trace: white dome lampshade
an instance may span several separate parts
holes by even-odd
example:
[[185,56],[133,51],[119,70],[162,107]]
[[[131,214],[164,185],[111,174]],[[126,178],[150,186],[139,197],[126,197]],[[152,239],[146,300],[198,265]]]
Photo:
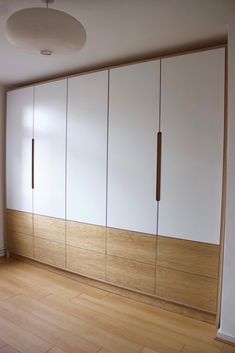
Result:
[[8,19],[6,23],[6,35],[8,40],[12,45],[37,53],[45,55],[74,53],[80,50],[84,46],[86,39],[86,33],[84,28],[80,22],[70,15],[64,12],[49,8],[40,8],[36,7],[34,8],[27,8],[14,13]]

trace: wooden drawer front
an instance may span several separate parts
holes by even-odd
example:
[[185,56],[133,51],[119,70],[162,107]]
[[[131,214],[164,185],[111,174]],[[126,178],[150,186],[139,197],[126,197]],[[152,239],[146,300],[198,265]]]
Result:
[[34,242],[34,253],[35,259],[61,268],[65,268],[65,245],[60,243],[54,242],[47,240],[35,237]]
[[32,236],[33,234],[33,215],[30,213],[20,212],[11,210],[7,210],[7,230],[9,231],[26,234]]
[[67,244],[69,245],[81,248],[98,252],[105,253],[106,235],[106,229],[105,227],[90,225],[82,223],[67,221],[66,224],[66,228],[67,236],[66,234]]
[[146,263],[150,264],[155,265],[156,250],[156,236],[148,235],[145,234],[115,229],[109,228],[107,230],[107,254],[126,258],[140,262]]
[[216,312],[217,286],[217,280],[210,278],[182,272],[174,270],[161,268],[157,267],[156,272],[156,295],[165,299],[173,300],[174,301],[200,309],[205,310],[212,312]]
[[33,237],[31,236],[15,232],[9,232],[8,235],[7,244],[8,242],[8,250],[13,253],[19,255],[32,258],[33,256]]
[[38,237],[53,241],[64,243],[65,243],[65,220],[54,218],[36,215],[34,215],[34,233],[35,237]]
[[105,280],[105,254],[103,254],[71,246],[67,246],[67,269],[80,274],[90,277]]
[[106,280],[120,286],[128,288],[133,290],[137,290],[145,293],[154,294],[155,274],[155,267],[151,265],[132,261],[127,259],[111,256],[107,256],[106,269]]
[[157,265],[165,268],[169,268],[186,272],[207,276],[213,278],[218,278],[219,251],[219,246],[217,245],[201,243],[192,241],[188,241],[164,237],[158,236],[157,253]]

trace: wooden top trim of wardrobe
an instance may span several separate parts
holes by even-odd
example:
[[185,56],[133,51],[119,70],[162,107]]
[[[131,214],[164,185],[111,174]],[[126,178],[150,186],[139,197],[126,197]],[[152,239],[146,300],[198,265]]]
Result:
[[174,51],[170,53],[164,55],[152,56],[148,58],[132,60],[119,64],[115,64],[94,69],[74,72],[48,79],[42,80],[37,80],[24,84],[15,85],[8,89],[7,92],[13,91],[17,89],[29,87],[33,86],[52,82],[60,80],[84,75],[112,69],[136,64],[141,63],[157,60],[180,56],[195,53],[216,49],[223,48],[227,49],[227,43],[210,46],[193,49],[178,51]]

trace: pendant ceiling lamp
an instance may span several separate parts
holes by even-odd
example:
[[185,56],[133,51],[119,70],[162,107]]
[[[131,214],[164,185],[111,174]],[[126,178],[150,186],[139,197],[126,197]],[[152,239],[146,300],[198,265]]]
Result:
[[60,54],[65,54],[74,53],[80,50],[84,46],[86,39],[86,33],[84,28],[80,22],[70,15],[64,12],[49,8],[48,9],[48,4],[53,2],[55,0],[42,0],[46,5],[46,7],[41,7],[27,8],[13,13],[8,19],[6,23],[6,35],[9,42],[14,46],[28,50],[32,52],[39,53],[43,55]]

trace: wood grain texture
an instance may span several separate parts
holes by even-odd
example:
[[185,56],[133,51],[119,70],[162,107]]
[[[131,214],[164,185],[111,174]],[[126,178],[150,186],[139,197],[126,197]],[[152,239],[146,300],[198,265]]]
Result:
[[[189,353],[219,353],[224,344],[214,340],[216,332],[215,326],[195,320],[149,305],[109,293],[104,297],[82,297],[78,295],[74,297],[74,292],[86,286],[82,283],[65,277],[62,270],[58,270],[60,274],[47,270],[45,265],[36,266],[11,259],[0,264],[0,273],[7,273],[6,279],[10,285],[13,279],[23,280],[29,286],[33,286],[36,290],[40,291],[42,287],[46,287],[49,293],[41,299],[32,298],[30,294],[19,294],[17,290],[12,298],[0,301],[0,329],[2,323],[9,322],[9,327],[3,326],[4,331],[0,330],[0,336],[6,343],[22,353],[38,353],[35,343],[44,349],[43,353],[49,352],[58,353],[64,352],[71,353],[94,353],[98,352],[107,353],[153,353],[179,353],[185,348],[195,349]],[[69,296],[60,295],[69,291]],[[43,345],[46,341],[48,346]]]
[[34,215],[34,236],[37,237],[43,238],[48,240],[53,241],[64,243],[65,243],[65,220],[54,218],[36,215]]
[[128,231],[110,228],[107,228],[107,254],[125,258],[140,262],[154,265],[156,260],[156,236],[148,235],[147,234]]
[[29,235],[24,234],[12,231],[8,234],[8,238],[7,242],[9,251],[15,254],[32,258],[33,256],[33,237]]
[[235,353],[235,346],[233,345],[224,344],[223,348],[221,352],[222,353]]
[[67,246],[67,269],[72,271],[89,277],[105,280],[105,254],[100,253],[79,248],[71,246]]
[[[155,296],[155,261],[157,261],[156,278],[156,295],[162,299],[175,301],[187,306],[191,306],[202,311],[216,312],[215,303],[217,295],[217,278],[219,246],[164,237],[159,237],[133,232],[90,225],[68,221],[66,225],[67,229],[67,270],[95,279],[109,282],[121,287]],[[65,247],[65,221],[58,219],[36,215],[32,218],[31,214],[13,211],[8,211],[8,224],[8,246],[11,253],[31,258],[35,255],[35,260],[65,269],[66,252]],[[202,312],[187,313],[187,310],[182,307],[180,311],[207,321],[213,319],[207,315],[204,317]],[[18,227],[23,231],[32,232],[32,222],[34,218],[35,238],[28,235],[10,230]],[[163,307],[171,310],[176,310],[167,301]],[[105,259],[106,238],[107,236],[107,263]],[[59,241],[54,243],[51,239]]]
[[54,242],[40,238],[35,237],[34,244],[34,253],[35,259],[61,268],[65,268],[65,245],[60,243]]
[[[4,303],[5,305],[0,304],[0,310],[1,316],[14,322],[15,325],[22,327],[23,330],[37,336],[38,334],[46,340],[51,347],[56,346],[66,352],[77,353],[83,353],[88,352],[95,353],[99,346],[96,345],[80,337],[80,335],[75,335],[65,329],[63,323],[55,322],[56,315],[57,313],[50,310],[45,311],[46,308],[41,305],[39,301],[34,301],[28,296],[17,296],[12,303],[9,301]],[[30,353],[34,353],[33,349]],[[27,300],[29,301],[27,306]]]
[[30,213],[15,211],[11,210],[7,210],[6,212],[7,218],[7,231],[10,232],[14,232],[26,234],[33,236],[33,215]]
[[52,348],[48,353],[67,353],[65,352],[60,349],[56,347]]
[[0,338],[0,348],[4,347],[5,345],[6,347],[6,343],[2,340]]
[[13,348],[8,345],[6,345],[6,346],[0,349],[0,353],[19,353],[19,351]]
[[141,263],[126,259],[113,256],[107,256],[106,265],[106,280],[117,285],[128,288],[133,290],[137,290],[145,293],[154,294],[155,274],[155,266],[148,264]]
[[[191,307],[180,304],[146,294],[137,292],[113,285],[93,278],[86,277],[67,271],[62,270],[58,268],[52,267],[49,265],[37,262],[33,260],[20,256],[14,255],[14,258],[18,259],[26,263],[34,266],[41,269],[45,269],[77,282],[94,287],[99,290],[110,292],[130,299],[139,302],[147,304],[151,306],[160,308],[171,312],[180,314],[185,316],[191,318],[208,323],[213,324],[215,323],[215,314],[196,309]],[[104,297],[103,293],[94,293],[94,291],[87,291],[87,287],[86,290],[82,292],[81,297],[92,298],[100,298]]]
[[164,237],[159,236],[157,246],[157,265],[163,267],[201,275],[206,276],[213,278],[218,278],[219,251],[219,246],[217,245],[177,239]]
[[29,353],[44,353],[48,351],[52,346],[52,345],[47,342],[42,338],[40,338],[26,331],[19,326],[1,315],[0,324],[0,338],[4,339],[5,342],[20,352]]
[[156,351],[151,349],[147,347],[145,347],[139,352],[142,353],[159,353],[157,352]]
[[207,345],[209,344],[201,343],[200,341],[196,344],[186,344],[183,349],[180,353],[221,353],[221,346],[217,345],[215,341],[211,342],[211,344]]
[[157,267],[156,270],[156,295],[163,298],[181,303],[198,308],[202,310],[205,310],[216,313],[217,286],[217,280],[215,279],[205,277],[174,270]]
[[106,228],[104,227],[92,225],[70,221],[66,221],[66,236],[67,244],[73,246],[79,247],[85,249],[103,253],[105,253],[106,235]]

